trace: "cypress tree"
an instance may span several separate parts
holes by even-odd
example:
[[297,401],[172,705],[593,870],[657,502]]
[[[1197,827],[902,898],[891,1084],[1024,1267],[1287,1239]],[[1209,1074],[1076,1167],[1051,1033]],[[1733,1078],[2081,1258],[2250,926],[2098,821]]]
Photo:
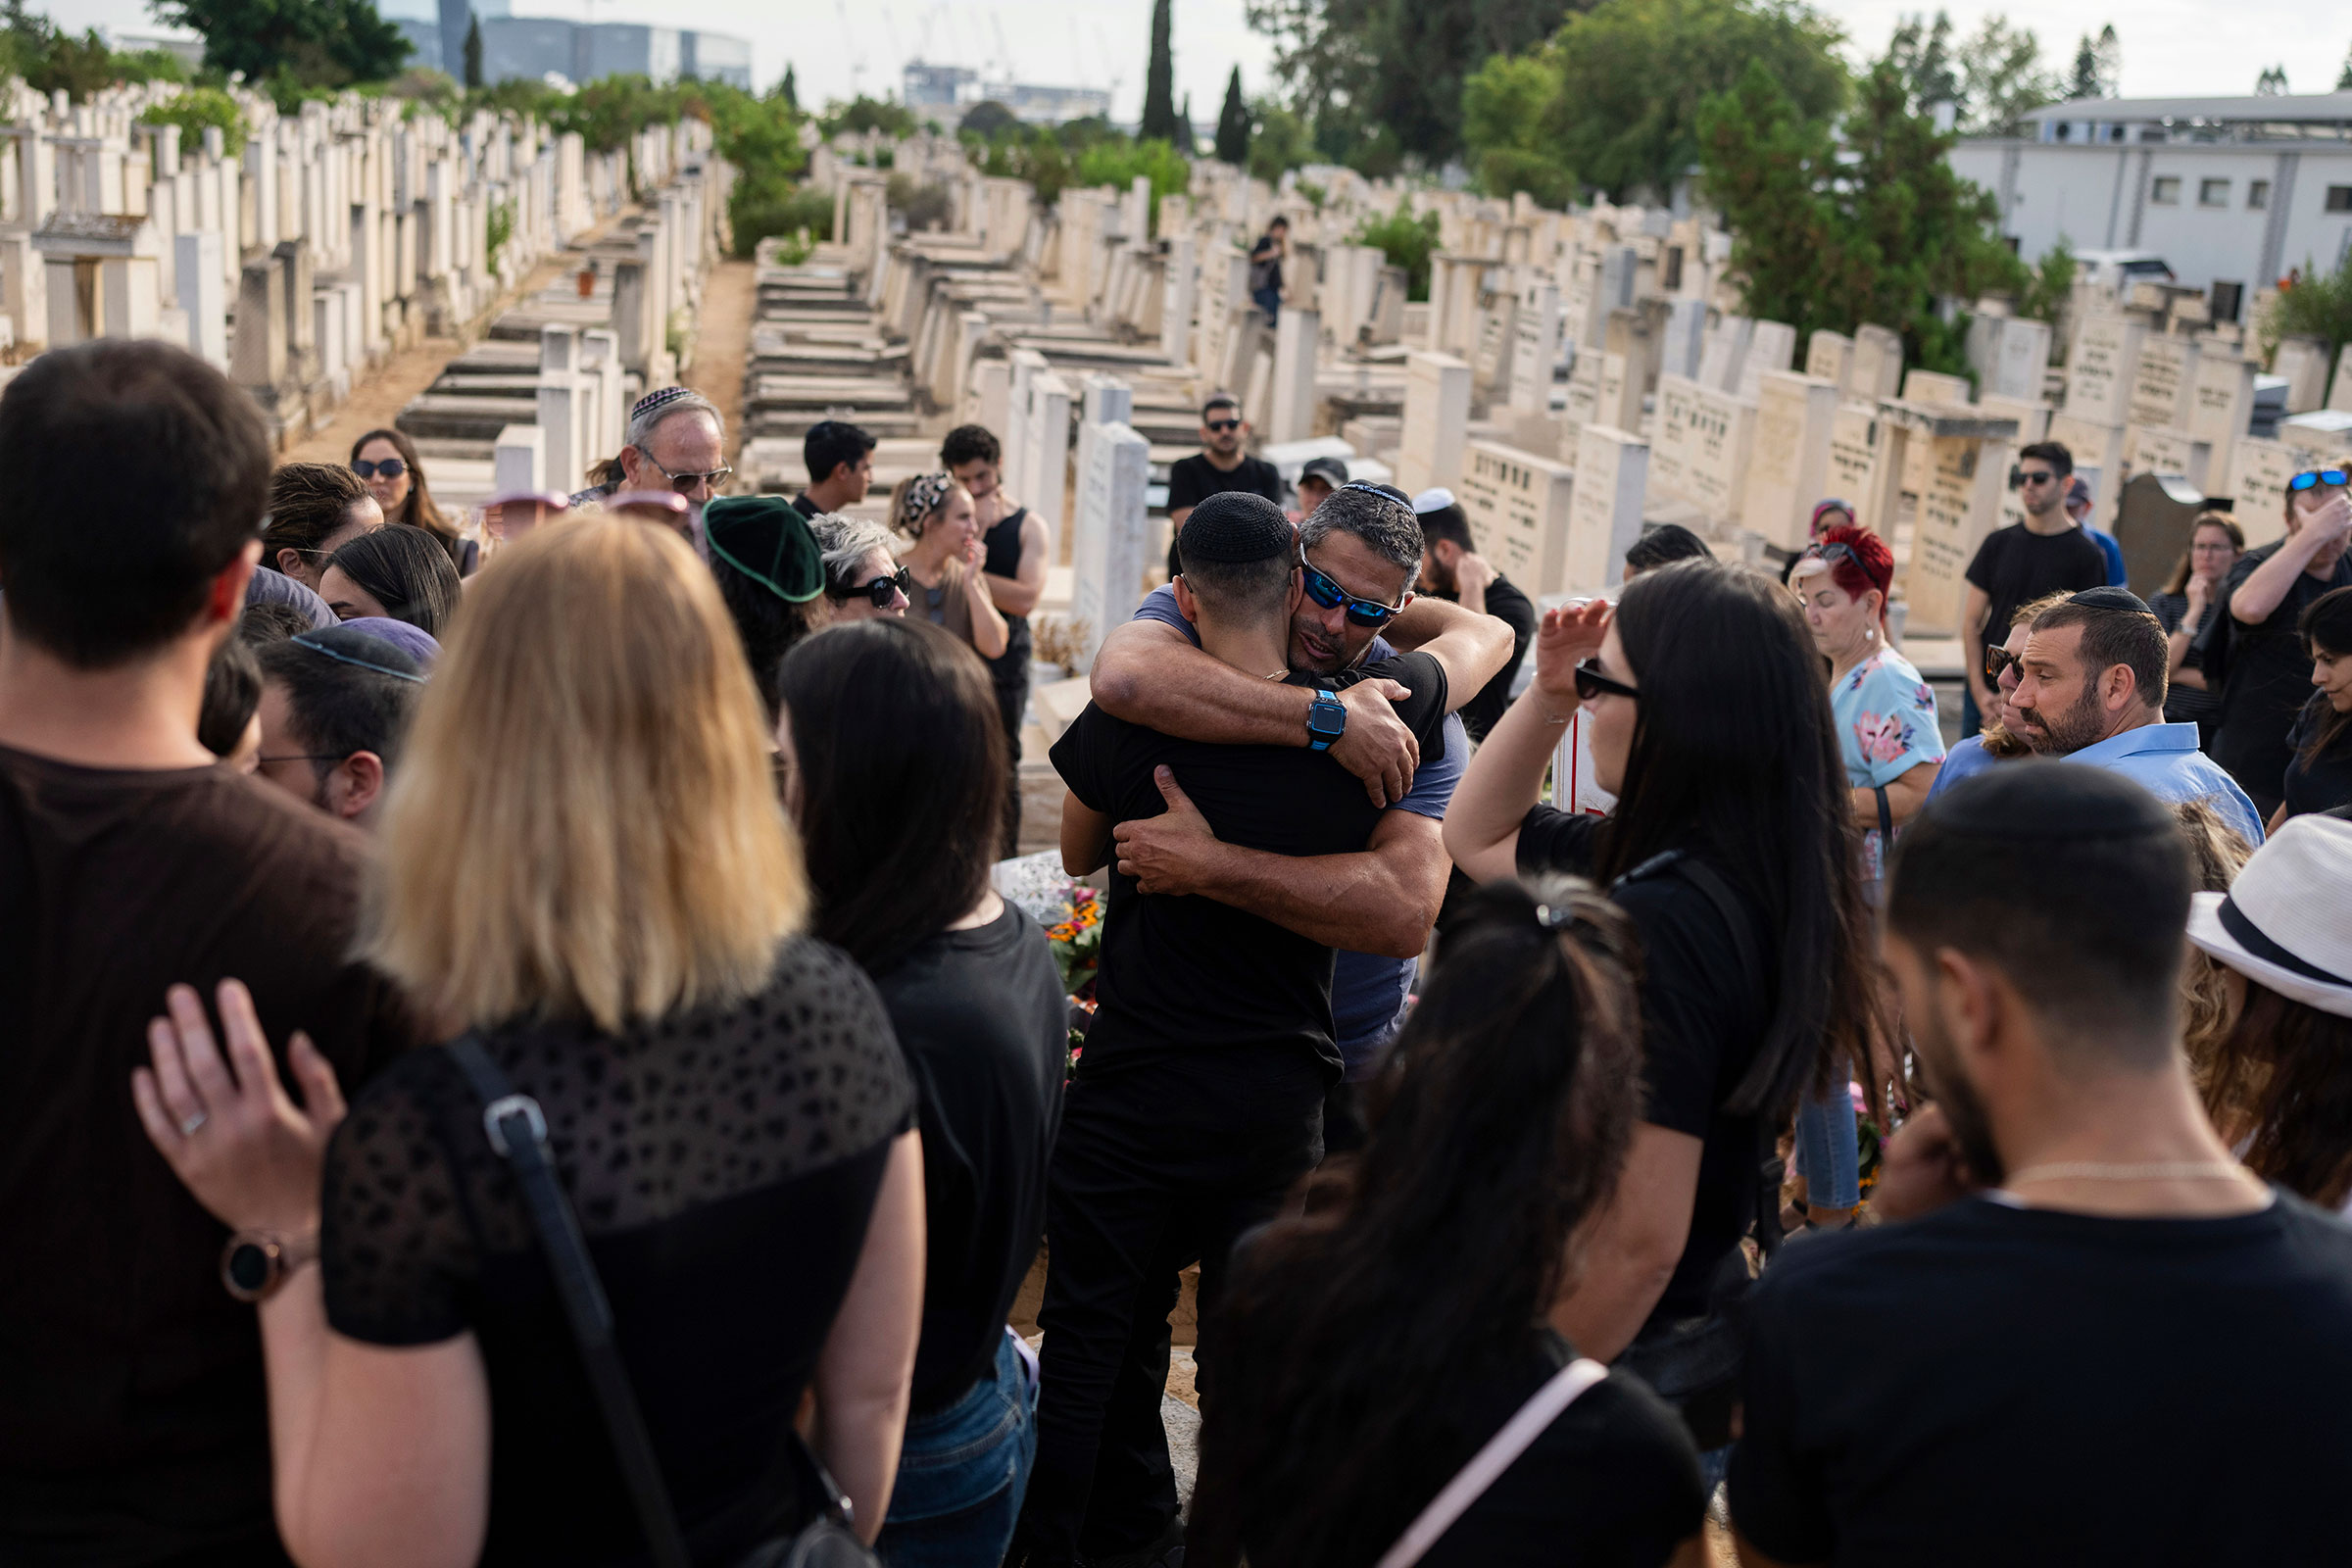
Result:
[[797,112],[799,108],[795,68],[789,64],[780,84],[780,93],[785,104]]
[[1175,140],[1177,131],[1172,83],[1172,0],[1154,0],[1152,15],[1145,95],[1138,137]]
[[1251,126],[1249,112],[1243,98],[1239,70],[1237,65],[1231,73],[1215,134],[1215,157],[1239,168],[1247,164]]
[[469,12],[469,24],[463,46],[464,84],[469,91],[483,86],[483,43],[478,15]]

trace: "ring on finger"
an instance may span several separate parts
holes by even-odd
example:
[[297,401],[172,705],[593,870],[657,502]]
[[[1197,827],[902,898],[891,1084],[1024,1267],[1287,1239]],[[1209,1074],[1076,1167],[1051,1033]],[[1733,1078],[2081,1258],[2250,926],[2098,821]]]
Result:
[[209,1121],[209,1112],[199,1109],[180,1123],[179,1129],[183,1137],[191,1137]]

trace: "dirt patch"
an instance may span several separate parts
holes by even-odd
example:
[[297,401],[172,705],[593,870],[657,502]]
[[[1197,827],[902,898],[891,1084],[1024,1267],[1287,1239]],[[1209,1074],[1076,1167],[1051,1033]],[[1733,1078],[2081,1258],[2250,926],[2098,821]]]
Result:
[[717,263],[706,276],[691,366],[680,375],[683,384],[709,398],[720,410],[726,428],[735,433],[735,448],[730,460],[739,462],[743,438],[741,417],[745,374],[758,293],[756,265],[749,261],[728,260]]

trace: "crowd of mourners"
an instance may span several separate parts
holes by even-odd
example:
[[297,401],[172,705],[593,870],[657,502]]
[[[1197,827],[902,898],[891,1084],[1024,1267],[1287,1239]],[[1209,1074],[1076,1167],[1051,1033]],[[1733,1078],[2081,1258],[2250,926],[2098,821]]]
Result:
[[[2332,1499],[2352,1447],[2352,474],[2297,474],[2274,544],[2225,510],[2202,514],[2164,589],[2143,603],[2086,522],[2066,448],[2022,449],[2021,509],[1968,566],[1966,736],[1947,751],[1934,691],[1898,649],[1889,544],[1832,500],[1779,582],[1669,524],[1643,534],[1610,597],[1542,610],[1492,564],[1450,493],[1408,495],[1321,459],[1286,485],[1222,394],[1170,482],[1171,579],[1099,641],[1088,706],[1052,745],[1061,868],[1106,890],[1092,996],[1075,1005],[1039,923],[997,879],[1020,840],[1022,728],[1053,533],[1004,483],[996,436],[964,425],[866,521],[875,440],[846,422],[811,429],[801,495],[731,495],[720,411],[683,387],[649,393],[582,492],[443,512],[406,435],[369,430],[342,464],[277,465],[257,410],[209,365],[161,342],[102,341],[40,356],[0,400],[0,1563],[156,1568],[657,1564],[1340,1568],[1583,1564],[2303,1564],[2352,1551]],[[1169,1446],[1170,1316],[1197,1265],[1198,1483]],[[1036,1336],[1009,1326],[1042,1251]]]

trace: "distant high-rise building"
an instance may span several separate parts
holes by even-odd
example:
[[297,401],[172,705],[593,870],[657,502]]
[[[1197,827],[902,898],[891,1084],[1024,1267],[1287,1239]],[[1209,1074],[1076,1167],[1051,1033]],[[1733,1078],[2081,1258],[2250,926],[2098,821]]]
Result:
[[1024,122],[1050,124],[1085,118],[1108,116],[1112,95],[1104,89],[986,80],[978,71],[964,67],[926,64],[918,60],[903,68],[902,102],[920,120],[929,118],[953,128],[969,109],[986,100],[1001,103]]
[[583,24],[556,18],[493,16],[476,8],[482,19],[484,81],[542,78],[552,74],[577,83],[620,74],[641,74],[660,85],[684,77],[727,82],[749,91],[752,84],[751,41],[731,35],[630,23]]

